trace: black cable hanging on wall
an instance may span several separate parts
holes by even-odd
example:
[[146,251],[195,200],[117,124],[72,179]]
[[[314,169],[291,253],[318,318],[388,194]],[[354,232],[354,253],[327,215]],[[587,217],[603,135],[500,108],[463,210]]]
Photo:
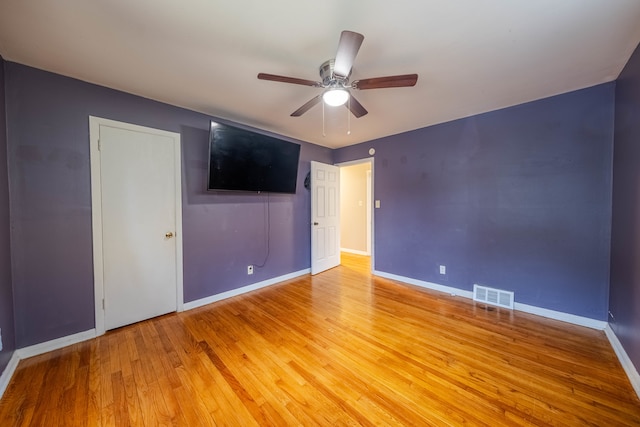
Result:
[[270,254],[270,227],[271,229],[270,222],[270,193],[266,192],[267,200],[265,204],[264,203],[265,219],[266,219],[264,224],[266,240],[266,254],[264,260],[261,264],[256,264],[254,268],[263,268],[266,264],[269,258]]

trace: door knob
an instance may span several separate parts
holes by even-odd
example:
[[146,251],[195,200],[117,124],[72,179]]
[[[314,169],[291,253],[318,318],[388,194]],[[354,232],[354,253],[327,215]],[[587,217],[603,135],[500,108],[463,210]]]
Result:
[[314,222],[313,225],[316,226],[320,224],[318,222]]
[[171,232],[167,232],[165,235],[166,238],[171,238],[173,237],[173,233]]

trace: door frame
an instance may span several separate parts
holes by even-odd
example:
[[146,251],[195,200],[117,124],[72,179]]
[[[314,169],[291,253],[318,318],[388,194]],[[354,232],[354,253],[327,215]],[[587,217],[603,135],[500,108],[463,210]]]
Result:
[[93,253],[94,283],[95,323],[96,337],[105,334],[104,285],[103,245],[102,236],[102,202],[101,161],[99,144],[100,126],[107,126],[125,130],[147,133],[171,138],[174,142],[175,180],[175,214],[176,228],[175,232],[176,256],[176,312],[184,311],[183,274],[182,208],[181,183],[182,176],[181,167],[181,143],[180,134],[127,123],[96,117],[89,115],[90,151],[91,202]]
[[370,266],[371,272],[375,272],[375,205],[374,207],[375,199],[374,195],[375,193],[374,180],[375,172],[375,157],[369,157],[335,164],[335,166],[341,167],[345,167],[362,164],[370,163],[371,179],[371,183],[368,196],[368,210],[370,210],[371,220],[370,234],[369,238],[370,242]]
[[367,225],[366,230],[367,234],[366,249],[369,256],[373,255],[372,254],[372,237],[373,231],[372,222],[373,218],[372,187],[373,180],[372,179],[372,170],[371,168],[367,171],[366,178],[366,196],[367,194],[366,203],[367,203],[366,210],[366,219]]

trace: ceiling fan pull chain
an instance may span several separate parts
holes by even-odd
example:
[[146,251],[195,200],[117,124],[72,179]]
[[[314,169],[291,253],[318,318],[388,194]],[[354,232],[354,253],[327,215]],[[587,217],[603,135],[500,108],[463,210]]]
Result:
[[347,118],[348,116],[348,128],[347,135],[349,135],[351,134],[350,121],[351,113],[350,115],[351,109],[351,96],[349,96],[348,101]]
[[323,137],[326,137],[325,128],[325,106],[323,101],[322,106],[322,131]]

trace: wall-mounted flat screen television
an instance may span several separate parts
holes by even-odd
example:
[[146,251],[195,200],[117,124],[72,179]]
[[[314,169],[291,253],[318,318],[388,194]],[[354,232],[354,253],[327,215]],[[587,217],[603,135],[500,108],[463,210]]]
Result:
[[208,190],[221,190],[282,193],[295,193],[300,150],[301,145],[227,125],[211,121],[210,125],[209,146],[209,167]]

